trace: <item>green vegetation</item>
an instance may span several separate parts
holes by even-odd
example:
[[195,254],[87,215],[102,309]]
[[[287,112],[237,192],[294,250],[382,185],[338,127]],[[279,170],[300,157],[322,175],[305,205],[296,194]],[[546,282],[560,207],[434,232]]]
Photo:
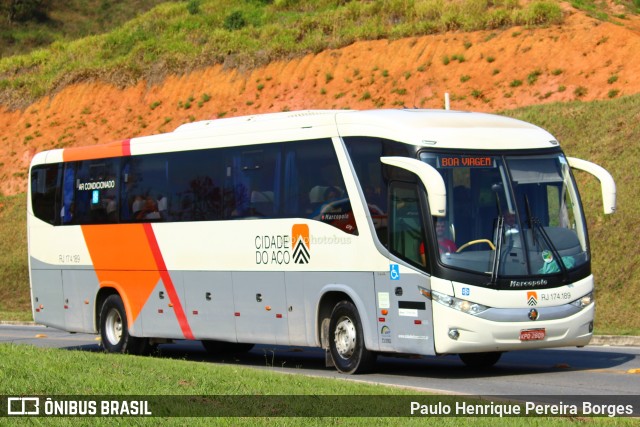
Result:
[[[486,417],[438,417],[434,416],[404,417],[319,417],[311,418],[277,417],[286,410],[300,411],[306,404],[310,411],[343,411],[352,409],[351,413],[383,413],[409,415],[410,406],[398,405],[404,401],[403,395],[427,399],[429,395],[415,391],[339,379],[316,378],[221,364],[178,360],[53,349],[40,349],[25,345],[1,344],[0,357],[3,368],[0,372],[0,383],[4,384],[3,393],[16,396],[76,396],[81,397],[127,395],[133,400],[140,400],[135,396],[178,395],[192,396],[192,399],[168,398],[157,409],[161,411],[214,414],[226,411],[236,412],[240,398],[260,405],[241,408],[242,413],[252,410],[270,417],[168,418],[55,418],[55,425],[86,425],[90,419],[91,425],[158,425],[159,420],[164,425],[240,425],[245,426],[266,425],[415,426],[439,426],[450,427],[462,425],[485,427],[498,425],[515,426],[566,426],[590,424],[634,425],[635,420],[628,418],[534,417],[508,418]],[[10,425],[48,425],[54,423],[43,417],[13,418]],[[317,404],[323,396],[345,396],[346,403],[337,397],[333,406]],[[453,406],[458,397],[439,396],[438,401]],[[474,401],[465,399],[466,404]]]
[[57,41],[69,41],[91,35],[107,32],[138,15],[147,11],[165,0],[132,0],[125,2],[109,0],[4,0],[0,2],[0,58],[18,54],[26,53],[34,49],[46,47]]
[[[606,21],[609,20],[609,12],[602,7],[603,3],[596,0],[572,0],[571,5],[576,8],[585,11],[590,16],[597,19]],[[624,6],[627,11],[631,13],[636,13],[640,12],[640,0],[616,0],[615,4]],[[619,15],[613,15],[617,18],[625,18],[624,13]]]
[[[326,0],[281,0],[191,0],[187,2],[166,2],[131,20],[122,19],[123,24],[104,34],[101,26],[92,26],[76,35],[95,34],[84,38],[71,41],[61,35],[34,46],[50,46],[17,56],[0,59],[0,103],[14,107],[22,107],[45,95],[70,83],[92,78],[99,78],[120,86],[131,84],[143,79],[157,81],[167,75],[184,73],[197,68],[223,63],[228,67],[244,69],[263,65],[271,61],[348,45],[358,40],[387,38],[392,39],[455,30],[473,30],[503,28],[515,25],[546,25],[562,23],[562,13],[559,3],[553,0],[538,0],[522,5],[514,1],[462,0],[458,2],[446,2],[439,0],[392,1],[376,0],[367,2]],[[115,7],[108,0],[87,2],[96,10]],[[51,17],[60,7],[59,2],[52,2]],[[145,10],[142,6],[138,9],[127,3],[131,10]],[[87,12],[90,21],[99,19]],[[462,54],[452,59],[464,60]]]
[[542,75],[542,71],[538,69],[530,73],[527,77],[527,81],[529,85],[533,85],[537,81],[539,76]]
[[0,197],[0,228],[2,236],[6,236],[0,242],[0,320],[32,320],[29,287],[27,250],[26,229],[26,196],[24,194],[10,197]]

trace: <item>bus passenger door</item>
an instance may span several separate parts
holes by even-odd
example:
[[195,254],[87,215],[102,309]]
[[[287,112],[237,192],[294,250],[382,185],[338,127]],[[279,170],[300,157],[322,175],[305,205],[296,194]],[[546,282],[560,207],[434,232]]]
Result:
[[395,262],[391,258],[388,271],[375,273],[375,281],[378,311],[380,349],[385,350],[421,354],[434,354],[432,311],[431,301],[422,294],[421,290],[430,288],[429,279],[426,273],[426,250],[431,246],[427,244],[424,222],[424,214],[418,184],[407,182],[395,181],[390,184],[389,229],[388,249],[403,262]]
[[287,311],[284,272],[232,272],[236,327],[238,343],[258,343],[284,345],[289,345]]
[[433,335],[433,321],[431,301],[420,294],[420,289],[428,287],[428,278],[422,274],[405,269],[398,269],[399,273],[389,272],[376,272],[375,277],[376,300],[378,315],[378,337],[381,351],[386,351],[430,355],[435,355]]

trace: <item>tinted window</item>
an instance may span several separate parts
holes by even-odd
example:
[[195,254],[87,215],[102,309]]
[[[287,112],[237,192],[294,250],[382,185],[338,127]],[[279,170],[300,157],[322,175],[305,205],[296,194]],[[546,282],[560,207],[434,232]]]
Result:
[[390,238],[389,247],[390,251],[395,254],[413,264],[422,267],[426,267],[425,245],[423,217],[420,206],[420,202],[416,185],[402,182],[394,182],[391,187]]
[[224,189],[225,198],[224,217],[230,219],[239,218],[266,218],[281,217],[282,175],[281,144],[240,147],[223,150],[225,162],[223,171],[225,180]]
[[285,194],[284,209],[287,217],[299,217],[312,218],[333,226],[351,234],[358,234],[350,202],[335,152],[329,139],[284,144],[285,150],[285,166],[284,170]]
[[139,221],[161,221],[167,210],[166,205],[168,186],[169,163],[167,154],[136,156],[124,158],[121,173],[122,186],[121,195],[120,218],[122,222]]
[[223,198],[223,178],[222,157],[218,155],[218,151],[207,150],[172,153],[162,155],[163,163],[167,163],[165,176],[168,181],[163,183],[167,190],[158,190],[158,197],[161,215],[163,220],[174,221],[189,221],[218,220],[222,218]]
[[368,206],[379,240],[386,245],[387,241],[388,213],[388,184],[387,167],[381,163],[380,156],[410,156],[406,145],[398,142],[383,139],[367,137],[345,137],[344,141],[349,153]]
[[31,172],[31,194],[33,211],[36,217],[51,224],[57,223],[59,216],[59,208],[56,202],[57,189],[60,184],[60,164],[52,164],[50,165],[43,165],[34,167]]
[[112,223],[118,221],[118,173],[119,159],[114,158],[91,160],[76,162],[75,179],[75,193],[73,210],[69,212],[73,215],[75,223],[82,224],[89,224]]
[[[231,219],[270,218],[312,218],[353,234],[357,233],[351,205],[331,139],[319,140],[258,145],[114,158],[66,163],[58,184],[62,187],[60,212],[63,224],[90,224],[118,222],[195,221]],[[40,172],[33,176],[35,180],[47,179],[47,172]],[[52,206],[41,209],[56,212]],[[44,185],[37,181],[33,185],[39,188]],[[49,205],[56,195],[51,195]]]

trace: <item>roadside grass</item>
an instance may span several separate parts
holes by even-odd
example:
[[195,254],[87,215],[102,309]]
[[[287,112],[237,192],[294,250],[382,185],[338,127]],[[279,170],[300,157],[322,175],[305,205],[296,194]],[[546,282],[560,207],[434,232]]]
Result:
[[[201,413],[215,415],[216,411],[230,410],[243,415],[254,408],[238,408],[232,396],[268,396],[274,399],[252,399],[263,404],[256,413],[283,414],[285,410],[296,410],[311,400],[302,396],[336,396],[336,406],[340,406],[340,396],[361,396],[358,411],[373,411],[372,404],[379,404],[395,415],[406,412],[405,417],[353,417],[349,416],[305,417],[221,417],[215,418],[177,417],[119,418],[91,417],[91,425],[156,425],[161,420],[164,425],[245,425],[334,425],[357,426],[381,425],[388,426],[422,425],[447,426],[471,425],[478,426],[539,426],[598,425],[604,424],[631,426],[635,420],[627,419],[564,417],[532,417],[510,418],[484,417],[410,417],[410,406],[399,406],[400,399],[393,396],[411,396],[427,399],[429,395],[413,390],[339,379],[322,378],[213,363],[68,350],[38,348],[26,345],[1,344],[0,352],[0,394],[12,396],[74,397],[89,398],[93,396],[135,396],[142,399],[158,395],[168,395],[168,411],[180,404],[180,413]],[[21,418],[13,417],[11,425],[87,425],[89,418],[39,417]],[[231,396],[220,406],[212,403],[206,396]],[[454,406],[456,396],[439,396],[438,400]],[[193,396],[193,399],[170,398],[178,395]],[[326,407],[326,413],[331,414],[334,408]]]
[[[608,169],[616,181],[618,212],[606,217],[602,212],[601,189],[596,179],[580,171],[574,173],[578,182],[588,225],[593,263],[592,269],[595,279],[597,310],[595,325],[595,334],[640,335],[640,314],[633,300],[640,292],[640,253],[637,249],[638,221],[640,217],[640,201],[636,194],[637,182],[640,182],[640,147],[637,143],[640,139],[640,94],[605,101],[561,103],[530,107],[501,113],[536,124],[547,129],[559,139],[566,154],[595,162]],[[31,320],[26,233],[26,195],[0,197],[0,233],[6,237],[0,244],[0,320]]]
[[468,31],[507,28],[514,25],[541,26],[563,23],[563,15],[559,2],[552,0],[535,0],[522,5],[512,1],[488,2],[484,0],[466,0],[447,2],[435,0],[416,2],[395,1],[339,2],[331,0],[265,1],[201,0],[194,7],[193,2],[166,2],[108,32],[71,41],[56,40],[48,47],[0,60],[0,103],[16,108],[26,106],[38,98],[72,83],[96,77],[123,87],[143,79],[157,81],[170,74],[182,74],[201,67],[219,64],[241,70],[263,65],[269,62],[345,46],[358,40],[393,39],[456,30]]

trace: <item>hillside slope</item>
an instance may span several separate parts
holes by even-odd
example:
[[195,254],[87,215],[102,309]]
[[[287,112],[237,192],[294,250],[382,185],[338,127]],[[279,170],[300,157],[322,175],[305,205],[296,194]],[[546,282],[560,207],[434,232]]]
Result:
[[156,85],[144,82],[124,90],[96,81],[68,86],[53,96],[42,99],[24,110],[12,111],[0,106],[0,192],[7,195],[24,192],[29,161],[35,152],[48,148],[94,144],[141,135],[170,131],[182,123],[195,120],[284,110],[330,108],[442,108],[444,92],[450,92],[452,109],[497,111],[535,104],[574,100],[606,99],[640,92],[640,27],[637,16],[630,16],[622,25],[598,21],[567,7],[564,25],[534,30],[520,27],[494,32],[450,33],[391,41],[383,40],[358,42],[342,49],[326,51],[285,62],[278,62],[243,73],[216,66],[181,76],[173,76]]

